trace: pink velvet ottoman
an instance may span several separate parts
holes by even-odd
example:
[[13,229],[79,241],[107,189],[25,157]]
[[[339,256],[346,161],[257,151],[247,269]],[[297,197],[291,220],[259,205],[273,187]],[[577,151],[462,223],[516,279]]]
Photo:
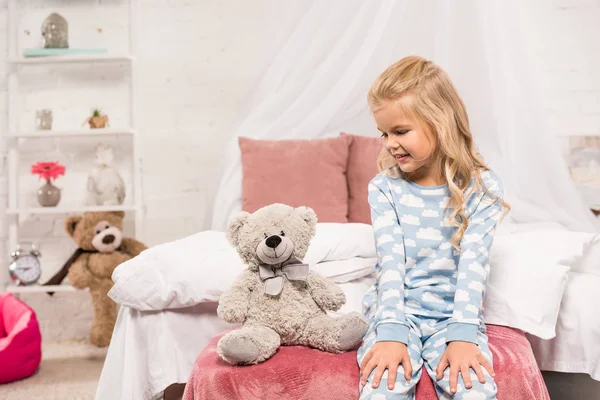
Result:
[[[331,354],[304,347],[281,347],[272,358],[259,365],[235,367],[223,362],[216,352],[217,343],[222,334],[212,340],[197,358],[184,392],[183,400],[252,400],[349,399],[358,399],[359,370],[357,364],[355,351],[342,354]],[[534,358],[531,347],[524,334],[512,328],[488,325],[489,346],[493,354],[499,400],[550,400],[543,378]],[[423,370],[422,378],[417,387],[416,400],[437,400],[433,384],[425,370]]]

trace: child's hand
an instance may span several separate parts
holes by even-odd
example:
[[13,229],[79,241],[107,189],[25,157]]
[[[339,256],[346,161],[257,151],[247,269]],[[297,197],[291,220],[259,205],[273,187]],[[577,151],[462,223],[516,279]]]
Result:
[[470,369],[474,370],[480,382],[485,384],[485,378],[481,366],[482,364],[493,378],[495,374],[489,362],[486,360],[476,344],[468,342],[454,341],[449,343],[436,368],[436,375],[437,380],[442,379],[445,370],[449,365],[450,369],[450,389],[452,393],[456,393],[458,377],[458,373],[461,372],[465,386],[469,390],[472,386],[470,375]]
[[391,390],[394,388],[398,366],[402,364],[404,368],[404,376],[406,381],[410,381],[412,374],[412,366],[407,347],[404,343],[391,341],[377,342],[365,356],[360,366],[361,384],[366,385],[367,380],[372,370],[376,368],[373,379],[373,388],[377,388],[385,370],[388,369],[388,389]]

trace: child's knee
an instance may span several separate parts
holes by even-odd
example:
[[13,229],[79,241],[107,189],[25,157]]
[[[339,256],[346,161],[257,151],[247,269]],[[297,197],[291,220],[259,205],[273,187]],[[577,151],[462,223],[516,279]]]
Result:
[[410,381],[406,381],[403,368],[400,364],[391,390],[389,386],[389,380],[388,371],[386,370],[382,376],[381,380],[376,388],[373,388],[373,379],[375,371],[372,372],[368,378],[365,386],[360,388],[360,399],[393,399],[406,400],[414,398],[414,389],[420,378],[420,371],[414,371]]
[[471,381],[472,385],[470,389],[466,389],[462,376],[459,375],[459,382],[457,386],[457,393],[451,398],[458,400],[464,399],[477,400],[497,400],[497,387],[494,381],[490,376],[486,374],[486,383],[481,383],[474,372],[471,372]]

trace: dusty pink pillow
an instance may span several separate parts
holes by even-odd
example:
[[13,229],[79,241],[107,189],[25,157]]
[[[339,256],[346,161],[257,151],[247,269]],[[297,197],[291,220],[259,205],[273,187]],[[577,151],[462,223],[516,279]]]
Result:
[[252,212],[264,206],[279,202],[295,207],[300,206],[309,206],[316,212],[319,222],[348,222],[348,189],[346,179],[349,146],[347,137],[338,136],[334,138],[298,140],[259,140],[242,137],[239,138],[242,166],[242,210]]
[[382,140],[378,137],[370,137],[351,134],[342,132],[340,136],[348,138],[350,142],[347,172],[348,189],[349,193],[348,206],[348,222],[371,223],[370,208],[368,202],[368,184],[372,178],[376,176],[379,171],[377,165],[377,158],[382,148]]

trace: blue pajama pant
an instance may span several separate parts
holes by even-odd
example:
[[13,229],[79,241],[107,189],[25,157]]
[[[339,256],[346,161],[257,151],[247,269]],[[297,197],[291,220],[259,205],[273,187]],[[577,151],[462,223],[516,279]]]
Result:
[[[436,369],[440,359],[447,346],[445,342],[447,321],[406,314],[404,315],[410,326],[408,349],[413,370],[410,382],[405,381],[402,364],[398,368],[394,390],[388,390],[386,369],[377,388],[372,388],[372,381],[375,370],[372,371],[365,386],[360,388],[360,399],[384,400],[399,399],[415,399],[415,387],[421,377],[423,363],[434,384],[439,399],[489,400],[496,399],[497,388],[493,379],[485,368],[481,367],[487,383],[481,384],[473,370],[471,370],[472,389],[466,389],[460,372],[458,378],[457,391],[453,396],[450,390],[450,367],[446,368],[443,378],[440,382],[436,380]],[[374,345],[376,337],[372,322],[358,351],[358,364],[360,365],[364,357]],[[487,336],[480,329],[477,336],[477,343],[482,354],[493,366],[492,355],[488,346]]]

